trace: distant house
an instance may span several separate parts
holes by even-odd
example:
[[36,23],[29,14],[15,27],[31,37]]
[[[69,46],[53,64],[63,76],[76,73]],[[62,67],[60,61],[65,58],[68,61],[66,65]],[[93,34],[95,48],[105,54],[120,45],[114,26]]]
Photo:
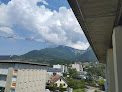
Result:
[[75,64],[70,65],[73,67],[71,68],[75,68],[79,73],[79,71],[83,71],[83,68],[81,64],[75,62]]
[[54,73],[56,73],[56,75],[61,75],[62,77],[62,70],[59,68],[49,68],[48,67],[47,72],[51,77],[53,74]]
[[77,72],[79,73],[77,77],[79,79],[86,79],[87,72],[85,71],[79,71],[81,72]]
[[60,87],[61,84],[63,88],[67,88],[68,86],[67,82],[66,81],[62,76],[58,75],[57,75],[48,81],[50,81],[50,83],[51,87],[53,85],[57,85],[55,86]]
[[53,68],[56,68],[61,69],[62,72],[64,72],[65,67],[66,66],[62,65],[56,64],[58,65],[53,65]]
[[53,65],[53,68],[57,68],[62,70],[63,74],[64,72],[68,72],[67,66],[58,64],[57,65]]

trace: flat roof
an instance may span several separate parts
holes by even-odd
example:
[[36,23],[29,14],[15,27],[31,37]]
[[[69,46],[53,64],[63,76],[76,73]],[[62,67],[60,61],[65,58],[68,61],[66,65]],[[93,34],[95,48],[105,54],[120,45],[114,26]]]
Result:
[[47,72],[62,72],[61,68],[49,68],[48,67]]
[[32,62],[25,61],[21,61],[9,60],[0,60],[0,63],[13,63],[26,64],[35,65],[44,66],[48,66],[49,64],[36,63]]
[[0,60],[9,60],[11,56],[12,55],[0,55]]

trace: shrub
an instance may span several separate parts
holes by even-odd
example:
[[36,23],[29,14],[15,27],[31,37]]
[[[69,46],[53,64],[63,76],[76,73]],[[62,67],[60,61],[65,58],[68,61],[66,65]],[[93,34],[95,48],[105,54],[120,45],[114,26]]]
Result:
[[60,90],[61,92],[66,91],[67,88],[60,88]]
[[86,92],[86,90],[84,89],[75,89],[77,90],[73,90],[73,92]]
[[51,86],[46,86],[46,89],[50,89],[49,90],[53,91],[53,88],[55,87]]
[[99,80],[98,83],[98,84],[104,92],[105,89],[104,84],[106,81],[103,80]]
[[100,92],[96,90],[95,90],[94,92]]
[[94,82],[89,84],[92,86],[95,86],[97,84]]

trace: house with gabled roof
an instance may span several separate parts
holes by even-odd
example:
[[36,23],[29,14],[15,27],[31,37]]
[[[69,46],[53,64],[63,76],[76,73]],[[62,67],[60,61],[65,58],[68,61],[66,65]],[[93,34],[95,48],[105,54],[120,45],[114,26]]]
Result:
[[57,85],[55,86],[60,87],[61,84],[63,88],[67,88],[68,86],[67,82],[62,76],[58,75],[56,75],[56,76],[49,80],[50,82],[51,87],[53,85]]

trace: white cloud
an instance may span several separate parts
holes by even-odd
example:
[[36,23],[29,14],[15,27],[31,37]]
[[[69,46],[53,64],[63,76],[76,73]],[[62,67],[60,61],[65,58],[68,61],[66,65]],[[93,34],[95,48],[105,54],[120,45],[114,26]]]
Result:
[[[58,45],[66,45],[74,48],[81,49],[86,49],[89,45],[74,15],[71,9],[67,9],[66,7],[61,7],[59,8],[59,12],[55,11],[52,11],[44,6],[45,5],[37,6],[37,2],[42,2],[46,5],[48,5],[48,3],[44,0],[12,0],[6,5],[2,3],[0,6],[0,26],[7,26],[10,28],[14,27],[14,25],[18,25],[31,32],[35,34],[33,35],[39,38],[37,39],[44,40],[48,40]],[[27,33],[26,31],[25,33]]]
[[48,3],[44,0],[42,0],[42,2],[43,4],[48,5]]
[[0,32],[4,32],[8,34],[13,34],[13,30],[11,28],[7,27],[0,27]]
[[85,43],[80,41],[79,40],[76,44],[72,43],[67,44],[67,46],[72,46],[74,48],[78,49],[85,50],[89,47],[89,43]]

